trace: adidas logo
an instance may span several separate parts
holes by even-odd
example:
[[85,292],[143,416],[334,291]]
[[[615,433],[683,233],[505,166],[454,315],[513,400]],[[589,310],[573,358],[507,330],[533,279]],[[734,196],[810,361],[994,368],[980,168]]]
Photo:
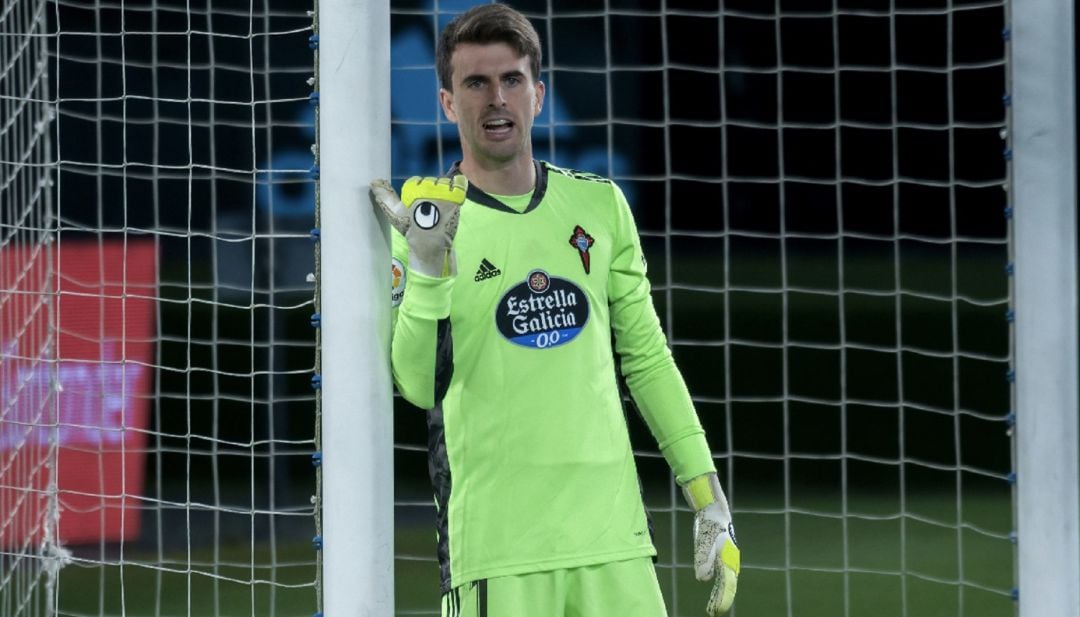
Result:
[[496,267],[489,261],[486,258],[482,260],[478,270],[474,277],[474,281],[479,282],[488,279],[496,277],[501,275],[501,270]]

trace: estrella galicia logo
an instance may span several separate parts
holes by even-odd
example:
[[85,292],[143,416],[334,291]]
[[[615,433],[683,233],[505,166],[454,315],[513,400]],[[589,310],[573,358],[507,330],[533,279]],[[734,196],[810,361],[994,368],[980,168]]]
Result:
[[524,281],[516,285],[506,292],[498,304],[496,312],[496,324],[501,334],[515,344],[540,349],[563,345],[574,339],[585,325],[589,316],[588,300],[583,290],[569,280],[549,276],[544,270],[532,270]]

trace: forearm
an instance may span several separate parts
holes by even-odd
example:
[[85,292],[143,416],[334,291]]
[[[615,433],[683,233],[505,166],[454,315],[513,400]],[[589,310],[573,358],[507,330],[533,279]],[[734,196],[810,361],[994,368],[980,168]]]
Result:
[[715,467],[705,433],[701,425],[685,383],[666,347],[663,347],[663,355],[647,373],[628,377],[627,382],[635,402],[656,440],[661,451],[680,484],[684,484],[693,478],[706,473],[715,472]]
[[635,402],[667,461],[680,483],[684,483],[697,476],[715,470],[708,444],[685,382],[672,357],[651,301],[647,281],[642,279],[639,288],[624,297],[613,308],[613,320],[617,325],[616,347],[621,359],[621,368],[628,387]]
[[398,310],[391,347],[391,363],[394,379],[399,391],[404,398],[418,407],[430,409],[438,402],[448,380],[447,369],[452,361],[449,340],[448,321],[450,309],[450,295],[454,281],[453,277],[434,278],[409,270],[404,297]]

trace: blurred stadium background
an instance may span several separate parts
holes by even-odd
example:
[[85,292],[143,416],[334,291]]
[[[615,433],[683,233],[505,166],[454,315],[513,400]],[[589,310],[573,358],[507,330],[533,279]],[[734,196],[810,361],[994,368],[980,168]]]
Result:
[[[695,399],[733,502],[746,561],[735,615],[1006,616],[1015,612],[1008,197],[1007,2],[979,0],[665,0],[516,0],[543,36],[549,99],[534,131],[538,158],[614,177],[628,193],[644,238],[657,308]],[[315,203],[317,182],[314,5],[286,0],[227,2],[163,0],[7,0],[0,15],[3,44],[2,135],[3,414],[0,420],[0,613],[9,615],[310,615],[319,611],[318,426]],[[457,159],[456,132],[438,112],[432,48],[440,27],[472,1],[392,0],[392,177],[439,173]],[[396,601],[399,615],[437,614],[437,573],[423,414],[395,400]],[[660,578],[673,615],[701,615],[708,588],[692,581],[689,517],[642,422],[630,417],[646,499],[656,524]],[[54,531],[67,554],[30,559],[35,544]],[[34,287],[56,292],[52,313],[25,299]],[[59,494],[59,529],[46,525],[53,493]]]

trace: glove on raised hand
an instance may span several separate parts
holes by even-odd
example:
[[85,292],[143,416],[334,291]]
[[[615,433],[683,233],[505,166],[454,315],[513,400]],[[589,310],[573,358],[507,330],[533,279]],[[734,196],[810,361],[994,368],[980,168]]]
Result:
[[404,182],[400,199],[388,181],[381,178],[371,181],[371,192],[373,200],[387,216],[393,226],[406,237],[409,250],[409,268],[432,278],[456,275],[456,263],[452,247],[452,242],[458,226],[460,207],[465,199],[468,184],[464,176],[457,175],[452,178],[412,177]]
[[694,531],[694,561],[696,578],[701,581],[715,580],[706,609],[708,615],[715,617],[728,611],[734,600],[740,568],[740,551],[737,545],[728,503],[715,473],[708,473],[694,478],[683,487],[684,497],[695,512]]

